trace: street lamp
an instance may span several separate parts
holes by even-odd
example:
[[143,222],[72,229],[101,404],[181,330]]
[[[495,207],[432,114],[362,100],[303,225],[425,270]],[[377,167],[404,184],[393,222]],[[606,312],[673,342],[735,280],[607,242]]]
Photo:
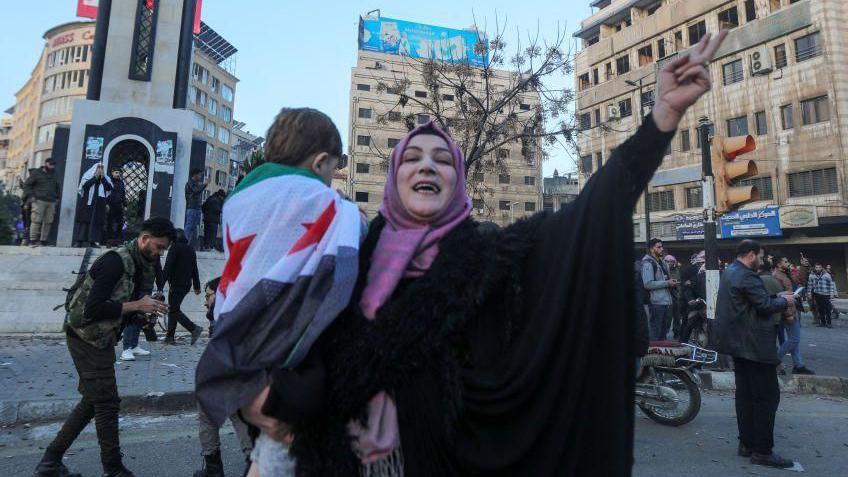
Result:
[[[651,238],[649,201],[649,183],[644,190],[644,211],[645,233],[645,243],[647,244]],[[643,111],[642,97],[643,89],[643,81],[650,75],[647,75],[637,80],[625,80],[626,84],[635,88],[638,88],[639,96],[639,104],[640,110],[637,116],[637,126],[641,126],[641,123]]]

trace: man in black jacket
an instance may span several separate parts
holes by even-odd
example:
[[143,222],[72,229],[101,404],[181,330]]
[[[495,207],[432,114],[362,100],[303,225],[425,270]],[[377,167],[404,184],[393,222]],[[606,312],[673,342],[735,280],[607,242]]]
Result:
[[206,250],[218,249],[217,242],[218,226],[221,221],[222,210],[226,194],[223,190],[218,190],[208,198],[203,204],[202,208],[203,216],[204,238],[203,248]]
[[171,248],[167,256],[164,271],[165,281],[170,284],[168,296],[169,311],[168,328],[165,340],[165,344],[175,344],[175,334],[178,322],[191,333],[191,342],[193,346],[204,330],[192,322],[181,310],[181,303],[192,287],[196,295],[200,295],[200,284],[195,251],[190,246],[183,230],[177,228],[177,239]]
[[108,210],[106,224],[106,232],[104,235],[104,239],[112,243],[121,243],[122,231],[124,220],[124,212],[127,204],[126,199],[125,185],[122,179],[122,169],[116,168],[111,171],[112,183],[112,190],[107,199]]
[[783,468],[793,467],[793,462],[772,452],[775,416],[780,399],[776,367],[780,362],[776,352],[777,328],[780,318],[779,314],[794,307],[794,301],[785,297],[792,293],[781,292],[779,296],[771,296],[757,272],[763,261],[763,249],[756,241],[744,240],[737,246],[737,259],[724,270],[719,285],[714,330],[715,350],[733,356],[736,382],[736,408],[739,439],[738,455],[751,458],[752,464]]

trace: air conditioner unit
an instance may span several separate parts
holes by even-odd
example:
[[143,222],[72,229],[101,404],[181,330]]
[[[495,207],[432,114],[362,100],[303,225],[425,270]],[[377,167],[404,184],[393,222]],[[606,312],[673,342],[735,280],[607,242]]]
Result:
[[751,63],[751,74],[756,75],[769,74],[773,69],[772,60],[767,47],[763,46],[758,48],[750,55]]
[[616,105],[608,105],[608,120],[616,120],[620,119],[621,116],[619,107]]

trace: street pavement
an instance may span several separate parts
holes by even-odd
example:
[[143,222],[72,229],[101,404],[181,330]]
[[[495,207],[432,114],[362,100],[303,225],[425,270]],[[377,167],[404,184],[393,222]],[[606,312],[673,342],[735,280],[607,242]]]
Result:
[[[842,313],[840,318],[833,320],[833,328],[818,327],[814,324],[812,313],[802,313],[801,352],[806,366],[815,371],[818,375],[848,377],[848,314]],[[787,371],[791,370],[792,360],[790,356],[785,356],[783,361]]]
[[[680,428],[665,427],[654,423],[637,411],[634,477],[701,477],[786,476],[788,472],[753,466],[745,459],[736,456],[736,428],[732,394],[708,392],[704,396],[702,410],[694,421]],[[800,462],[809,477],[843,477],[848,466],[848,400],[802,395],[787,395],[782,398],[776,426],[776,451]],[[195,413],[168,416],[130,416],[121,419],[121,436],[126,465],[139,476],[190,476],[201,464]],[[29,476],[45,447],[58,429],[58,423],[0,428],[0,476]],[[91,424],[71,449],[66,459],[66,465],[88,477],[100,476],[99,455],[94,430]],[[222,452],[228,476],[241,476],[243,459],[233,429],[227,424],[222,431]]]

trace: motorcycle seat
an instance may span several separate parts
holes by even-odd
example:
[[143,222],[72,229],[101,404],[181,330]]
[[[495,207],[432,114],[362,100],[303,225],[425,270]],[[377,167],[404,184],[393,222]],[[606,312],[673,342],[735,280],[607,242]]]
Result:
[[670,348],[681,347],[684,345],[677,341],[649,341],[649,347],[655,347]]

